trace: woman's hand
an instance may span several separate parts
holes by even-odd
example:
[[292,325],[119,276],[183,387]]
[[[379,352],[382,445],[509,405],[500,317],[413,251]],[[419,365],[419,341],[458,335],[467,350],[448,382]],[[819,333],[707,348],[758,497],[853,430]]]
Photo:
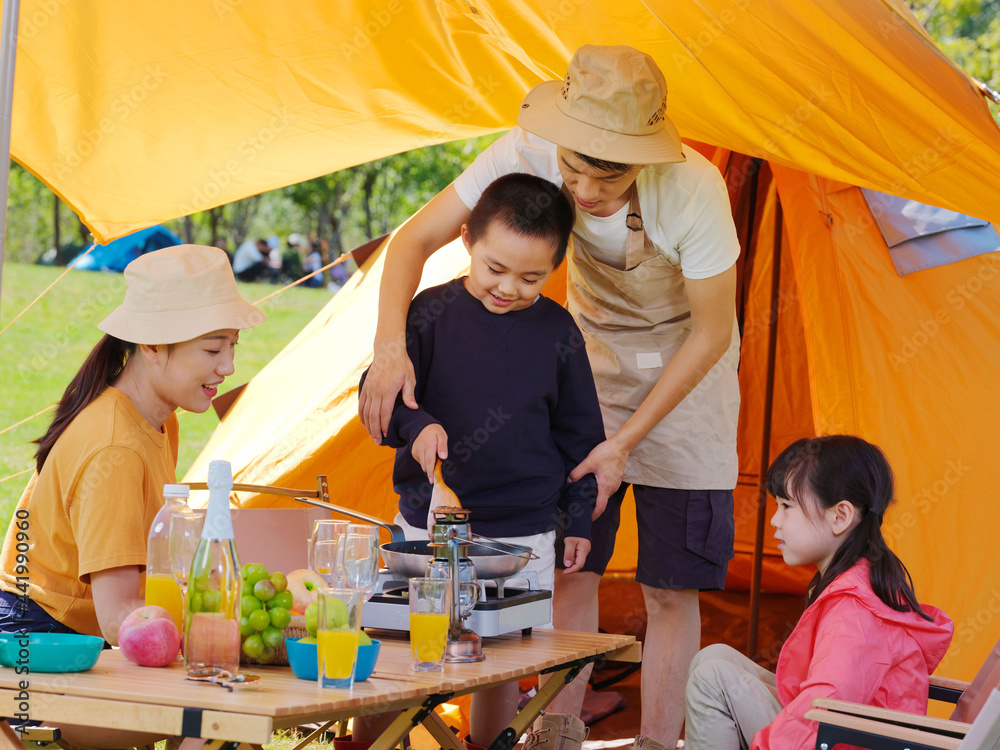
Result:
[[380,444],[387,431],[398,393],[402,392],[403,402],[408,408],[417,409],[417,404],[414,393],[415,383],[414,369],[402,340],[375,344],[373,361],[360,394],[358,411],[365,428],[376,444]]
[[621,483],[625,464],[630,452],[612,437],[596,446],[584,460],[572,470],[569,476],[569,481],[576,481],[590,473],[595,475],[598,485],[598,492],[594,510],[592,514],[592,520],[596,520],[603,512],[611,495],[617,490]]
[[591,548],[591,541],[584,538],[576,537],[566,537],[564,540],[564,552],[563,556],[564,574],[569,574],[581,569],[585,562]]

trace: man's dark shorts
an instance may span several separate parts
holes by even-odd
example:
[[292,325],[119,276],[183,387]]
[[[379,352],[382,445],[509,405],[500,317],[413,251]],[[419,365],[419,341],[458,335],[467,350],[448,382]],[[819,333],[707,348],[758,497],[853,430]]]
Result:
[[[734,555],[734,505],[733,492],[729,490],[682,490],[634,485],[638,534],[638,559],[635,578],[638,582],[655,588],[690,590],[723,589],[729,561]],[[620,524],[621,506],[629,485],[624,482],[609,500],[606,510],[593,524],[591,550],[582,570],[603,574],[613,554],[616,535]],[[556,561],[561,568],[562,550],[558,544]]]

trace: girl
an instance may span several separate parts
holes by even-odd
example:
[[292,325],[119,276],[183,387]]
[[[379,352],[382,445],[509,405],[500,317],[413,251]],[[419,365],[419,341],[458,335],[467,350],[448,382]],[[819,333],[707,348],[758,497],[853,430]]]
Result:
[[784,561],[791,565],[815,564],[819,570],[808,588],[806,610],[782,648],[774,675],[728,646],[716,644],[701,650],[692,663],[687,689],[686,745],[690,750],[752,748],[799,748],[815,746],[816,724],[802,717],[815,697],[826,697],[923,714],[927,708],[928,678],[950,645],[953,628],[950,618],[935,608],[918,604],[907,569],[886,544],[881,532],[882,517],[893,500],[893,481],[890,467],[880,449],[857,437],[837,435],[796,441],[780,454],[767,472],[767,490],[778,499],[778,508],[771,521]]
[[[18,503],[0,553],[0,632],[73,632],[102,636],[115,645],[120,622],[142,604],[142,572],[145,566],[147,533],[161,504],[164,484],[175,483],[178,442],[177,408],[205,413],[223,380],[234,372],[234,352],[240,330],[262,323],[266,316],[240,297],[226,253],[216,248],[187,245],[156,250],[129,263],[124,275],[128,286],[124,302],[97,327],[105,333],[64,392],[49,430],[37,441],[36,470]],[[87,746],[127,745],[121,736],[73,734],[63,727],[63,736]],[[16,551],[28,543],[27,563]]]

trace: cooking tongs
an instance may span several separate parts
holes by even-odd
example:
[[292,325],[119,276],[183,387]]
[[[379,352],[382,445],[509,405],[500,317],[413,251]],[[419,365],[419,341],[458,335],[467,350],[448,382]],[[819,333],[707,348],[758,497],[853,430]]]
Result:
[[[310,491],[266,485],[238,484],[234,483],[232,487],[233,491],[245,491],[289,497],[299,502],[321,508],[382,528],[388,532],[392,542],[406,542],[403,530],[399,526],[360,512],[356,510],[344,508],[330,503],[327,479],[325,475],[318,475],[317,480],[318,490]],[[207,482],[193,482],[187,484],[191,490],[208,490]]]

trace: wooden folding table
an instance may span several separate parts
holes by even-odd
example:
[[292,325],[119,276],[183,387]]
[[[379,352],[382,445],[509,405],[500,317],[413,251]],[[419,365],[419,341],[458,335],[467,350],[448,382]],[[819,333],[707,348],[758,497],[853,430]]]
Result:
[[[432,709],[454,696],[475,692],[525,677],[553,672],[553,676],[493,744],[493,750],[509,750],[548,703],[588,663],[605,659],[637,663],[641,656],[640,644],[632,636],[535,629],[530,635],[512,634],[484,639],[485,662],[447,664],[441,673],[413,673],[407,634],[390,631],[371,632],[383,643],[374,674],[351,690],[321,689],[316,683],[297,679],[288,667],[250,667],[243,670],[262,675],[260,690],[239,688],[231,692],[218,685],[188,681],[179,662],[167,668],[144,668],[131,664],[117,651],[104,651],[93,669],[80,673],[18,675],[13,668],[0,668],[0,716],[15,716],[26,708],[31,718],[48,723],[146,731],[169,736],[199,737],[214,741],[210,748],[229,740],[257,747],[269,741],[273,730],[384,712],[402,712],[372,749],[389,750],[415,725],[422,723],[445,750],[458,750],[456,739]],[[22,691],[20,681],[29,683]]]

